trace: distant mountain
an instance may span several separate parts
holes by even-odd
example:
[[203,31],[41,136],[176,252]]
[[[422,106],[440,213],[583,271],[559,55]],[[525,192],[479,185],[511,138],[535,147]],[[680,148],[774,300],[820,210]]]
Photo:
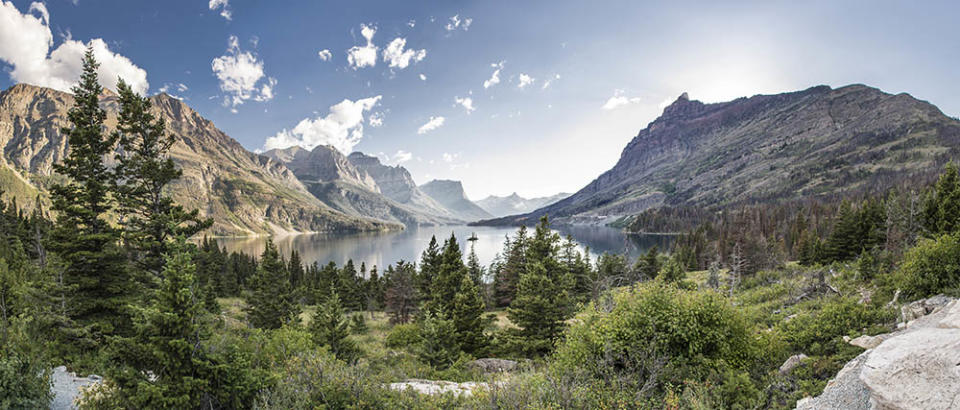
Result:
[[544,213],[562,223],[604,223],[654,207],[669,205],[692,205],[710,207],[881,190],[908,178],[936,173],[945,161],[957,159],[960,152],[960,121],[946,116],[935,106],[906,94],[892,95],[864,85],[852,85],[836,89],[820,86],[797,92],[741,98],[728,102],[707,104],[689,99],[686,92],[627,144],[615,166],[570,197],[525,215],[480,222],[495,225],[533,224]]
[[419,187],[419,189],[431,197],[447,209],[454,213],[455,216],[466,221],[475,221],[492,217],[492,215],[479,206],[468,199],[464,191],[460,181],[444,180],[433,180]]
[[267,151],[264,155],[285,163],[314,196],[325,204],[348,215],[369,218],[411,226],[463,223],[444,210],[424,209],[415,205],[400,203],[384,195],[376,180],[366,171],[358,168],[345,156],[333,146],[321,145],[310,151],[297,147]]
[[[188,209],[199,209],[202,215],[212,217],[216,223],[207,233],[217,235],[242,235],[318,231],[323,232],[398,229],[399,225],[350,216],[330,208],[314,197],[286,166],[275,160],[249,152],[238,143],[182,102],[165,94],[150,97],[157,114],[166,121],[168,131],[179,139],[170,151],[171,157],[183,171],[183,177],[170,185],[170,195]],[[4,148],[0,172],[0,188],[20,197],[21,202],[32,204],[36,193],[46,198],[46,189],[58,178],[53,171],[53,164],[65,158],[68,146],[60,127],[68,126],[66,115],[73,102],[72,94],[25,84],[19,84],[0,92],[0,147]],[[108,132],[115,126],[119,107],[117,97],[111,93],[105,93],[100,103],[108,112]]]
[[378,186],[382,194],[395,201],[433,215],[455,218],[453,214],[432,198],[419,189],[408,170],[399,165],[391,166],[382,164],[377,157],[358,152],[352,152],[347,159],[358,169],[370,175]]
[[528,213],[561,200],[571,195],[568,193],[560,193],[552,196],[527,199],[519,196],[516,192],[508,196],[500,197],[491,195],[484,199],[477,201],[475,203],[495,217],[501,217]]

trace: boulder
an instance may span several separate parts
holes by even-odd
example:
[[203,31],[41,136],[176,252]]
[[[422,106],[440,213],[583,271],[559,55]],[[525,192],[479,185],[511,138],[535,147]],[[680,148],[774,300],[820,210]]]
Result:
[[802,363],[802,361],[809,357],[804,354],[799,354],[789,357],[780,367],[778,372],[782,375],[786,375],[790,373],[794,369]]
[[494,358],[482,358],[467,363],[466,366],[471,369],[479,371],[483,373],[495,373],[510,372],[516,369],[518,364],[516,361]]
[[419,379],[409,379],[402,382],[392,383],[388,385],[391,390],[402,391],[412,390],[420,394],[433,395],[452,393],[457,396],[471,396],[476,389],[489,387],[489,383],[479,382],[464,382],[460,383],[448,381],[429,380]]
[[906,323],[921,317],[932,313],[950,303],[954,299],[943,295],[937,295],[932,297],[912,302],[901,307],[901,314],[900,321]]
[[864,352],[844,366],[833,379],[828,382],[821,395],[814,398],[808,397],[797,402],[796,410],[870,410],[870,394],[865,384],[860,380],[859,375],[867,358],[869,352]]
[[863,335],[848,341],[849,344],[866,349],[872,349],[880,345],[885,339],[882,335],[878,336],[873,336]]
[[59,366],[54,368],[51,377],[52,389],[54,396],[50,404],[50,410],[67,410],[77,408],[75,402],[79,396],[82,388],[98,383],[102,382],[102,377],[95,375],[91,375],[84,377],[79,377],[75,373],[67,371],[66,366]]

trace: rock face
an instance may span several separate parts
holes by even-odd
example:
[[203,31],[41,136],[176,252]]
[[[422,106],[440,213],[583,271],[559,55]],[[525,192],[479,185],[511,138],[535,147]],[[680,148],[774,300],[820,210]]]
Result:
[[923,305],[941,305],[927,315],[913,318],[901,330],[881,337],[882,341],[874,348],[866,351],[844,367],[834,380],[830,381],[821,396],[803,400],[796,405],[798,409],[952,409],[960,407],[960,314],[960,301],[939,296],[923,301],[915,302],[907,306]]
[[90,375],[86,377],[78,377],[75,373],[67,371],[66,367],[62,366],[55,367],[51,375],[52,392],[55,394],[50,404],[50,410],[65,410],[76,409],[75,401],[80,396],[82,388],[98,383],[102,382],[102,377],[95,375]]
[[516,361],[504,359],[492,358],[482,358],[467,363],[466,366],[469,368],[474,369],[483,373],[495,373],[510,372],[516,369],[518,365]]
[[464,191],[460,181],[444,180],[433,180],[419,187],[421,190],[451,212],[458,218],[467,221],[475,221],[492,217],[489,213],[468,199]]
[[558,222],[574,223],[605,220],[635,214],[652,207],[685,205],[714,207],[742,203],[813,197],[843,192],[847,194],[869,190],[879,191],[910,176],[931,176],[940,170],[942,164],[960,155],[960,121],[946,116],[935,106],[905,94],[892,95],[864,85],[852,85],[836,89],[820,86],[801,91],[772,95],[759,95],[727,102],[707,104],[682,96],[664,110],[662,115],[642,130],[626,145],[617,164],[570,197],[526,215],[483,222],[488,225],[533,224],[543,213],[558,218]]
[[377,157],[364,154],[360,152],[352,152],[347,159],[358,169],[370,175],[379,188],[381,193],[392,200],[429,214],[450,218],[455,218],[453,214],[432,198],[420,190],[407,169],[399,165],[391,166],[382,164]]
[[424,209],[414,204],[403,204],[384,195],[377,181],[364,169],[359,168],[338,150],[332,146],[320,145],[310,151],[297,147],[271,150],[263,154],[285,164],[316,199],[336,210],[345,214],[357,217],[368,218],[411,226],[448,224],[461,222],[444,210]]
[[[349,216],[330,208],[314,197],[286,166],[275,160],[249,152],[238,143],[182,102],[165,94],[150,97],[155,111],[166,121],[167,131],[178,138],[169,155],[183,171],[183,177],[170,186],[170,195],[188,209],[199,209],[201,214],[214,218],[214,225],[207,233],[225,235],[243,235],[291,232],[323,231],[327,232],[396,229],[395,225]],[[53,165],[65,157],[68,149],[66,138],[59,130],[68,125],[66,115],[73,102],[72,95],[55,90],[23,84],[18,84],[0,93],[0,144],[3,148],[3,165],[0,169],[0,184],[4,188],[25,189],[16,182],[21,180],[44,197],[53,177]],[[117,97],[111,93],[102,97],[101,104],[108,113],[108,132],[114,128],[119,107]],[[33,204],[34,198],[21,198],[20,203]],[[3,177],[12,173],[18,178]]]
[[552,196],[532,198],[528,199],[522,197],[517,194],[517,192],[505,197],[490,196],[482,200],[476,201],[476,204],[495,217],[500,217],[523,214],[531,212],[543,207],[557,202],[569,196],[569,193],[560,193]]

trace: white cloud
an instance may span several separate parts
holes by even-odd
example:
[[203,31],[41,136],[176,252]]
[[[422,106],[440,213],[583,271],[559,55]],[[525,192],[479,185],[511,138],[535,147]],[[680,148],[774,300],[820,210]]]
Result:
[[472,18],[461,18],[458,14],[449,18],[449,21],[444,28],[448,31],[453,31],[461,27],[464,31],[467,31],[472,23]]
[[266,139],[263,149],[285,148],[296,145],[308,149],[312,149],[319,145],[331,145],[348,155],[363,137],[363,125],[364,113],[369,111],[379,103],[383,96],[378,96],[353,101],[346,99],[329,108],[329,112],[325,117],[307,118],[302,120],[291,130],[284,129],[272,137]]
[[639,103],[642,100],[638,97],[628,97],[625,95],[625,91],[621,89],[614,90],[614,95],[608,99],[602,107],[605,110],[612,110],[622,106]]
[[490,64],[492,65],[490,66],[495,68],[495,70],[491,75],[489,79],[484,81],[483,86],[486,89],[490,87],[499,83],[500,81],[500,73],[504,66],[504,62],[500,61],[502,62]]
[[442,155],[443,161],[450,163],[458,159],[460,155],[459,153],[452,154],[444,152]]
[[373,44],[372,39],[377,30],[375,26],[368,26],[362,23],[361,28],[361,35],[366,39],[366,46],[354,46],[347,50],[348,65],[355,70],[364,67],[372,67],[376,66],[378,47]]
[[323,61],[328,61],[332,58],[332,54],[330,50],[328,49],[323,49],[318,52],[318,54],[319,58]]
[[558,80],[561,78],[560,74],[555,74],[554,78],[551,78],[544,82],[541,88],[541,89],[545,89],[551,86],[553,81]]
[[424,74],[420,73],[422,74],[419,74],[419,78],[423,81],[426,81],[427,79],[427,78]]
[[270,101],[273,97],[273,89],[277,82],[275,78],[268,78],[261,83],[265,76],[262,60],[250,52],[240,50],[238,37],[230,36],[228,40],[228,49],[225,55],[215,58],[211,64],[212,70],[219,81],[220,90],[228,94],[224,98],[223,106],[230,106],[235,113],[237,106],[243,104],[247,100],[252,99],[256,101]]
[[527,86],[533,84],[536,80],[536,79],[526,74],[522,73],[519,74],[519,79],[518,88],[523,89]]
[[232,20],[232,13],[229,8],[229,0],[210,0],[208,6],[210,10],[215,10],[218,8],[221,8],[220,15],[228,21]]
[[427,123],[423,125],[417,130],[417,134],[421,135],[434,130],[438,128],[444,124],[445,120],[444,116],[431,116]]
[[174,98],[179,100],[183,100],[187,98],[174,94],[175,93],[182,93],[190,89],[186,85],[182,83],[174,84],[166,83],[158,89],[158,92],[165,93]]
[[382,112],[376,112],[371,114],[368,118],[368,122],[371,127],[379,127],[383,125],[383,121],[384,115]]
[[412,60],[415,63],[421,61],[425,58],[427,53],[425,49],[416,50],[412,49],[405,49],[406,39],[398,37],[391,41],[383,51],[383,61],[389,63],[389,67],[396,67],[400,69],[404,69],[409,65]]
[[45,5],[39,2],[32,2],[26,14],[21,14],[12,2],[2,1],[0,5],[0,59],[13,67],[9,74],[12,81],[48,87],[67,92],[78,81],[82,68],[82,58],[88,46],[93,49],[94,55],[101,65],[97,71],[102,86],[115,91],[118,77],[123,78],[137,93],[144,94],[149,90],[146,71],[136,66],[128,58],[110,51],[105,41],[98,38],[84,43],[67,37],[61,45],[51,51],[53,44],[53,36],[49,27],[49,13]]
[[413,28],[415,27],[416,23],[416,21],[412,19],[407,22],[408,27]]
[[393,156],[392,158],[395,163],[401,163],[406,162],[412,159],[412,153],[402,150],[398,150]]
[[477,109],[474,107],[472,97],[466,97],[462,98],[458,96],[455,99],[456,104],[461,105],[465,110],[469,114]]

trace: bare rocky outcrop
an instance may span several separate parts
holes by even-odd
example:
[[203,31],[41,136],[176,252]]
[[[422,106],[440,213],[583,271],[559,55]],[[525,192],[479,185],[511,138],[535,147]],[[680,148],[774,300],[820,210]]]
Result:
[[492,358],[482,358],[466,363],[467,368],[473,369],[485,373],[500,373],[513,371],[517,368],[518,364],[516,361],[504,359]]
[[807,398],[797,403],[797,409],[878,409],[882,410],[905,409],[960,409],[960,301],[942,296],[935,297],[911,303],[902,308],[903,319],[907,320],[897,332],[865,338],[856,338],[849,342],[862,346],[874,346],[847,364],[828,384],[821,395],[815,398]]
[[419,379],[410,379],[402,382],[392,383],[387,386],[391,389],[398,391],[404,391],[411,390],[421,394],[430,395],[434,395],[451,393],[458,396],[470,396],[478,389],[485,389],[489,387],[489,383],[481,382],[464,382],[460,383],[448,381],[427,380]]
[[457,218],[467,221],[477,221],[482,219],[492,217],[489,213],[468,198],[465,193],[461,182],[452,180],[433,180],[420,186],[418,188],[451,212]]

